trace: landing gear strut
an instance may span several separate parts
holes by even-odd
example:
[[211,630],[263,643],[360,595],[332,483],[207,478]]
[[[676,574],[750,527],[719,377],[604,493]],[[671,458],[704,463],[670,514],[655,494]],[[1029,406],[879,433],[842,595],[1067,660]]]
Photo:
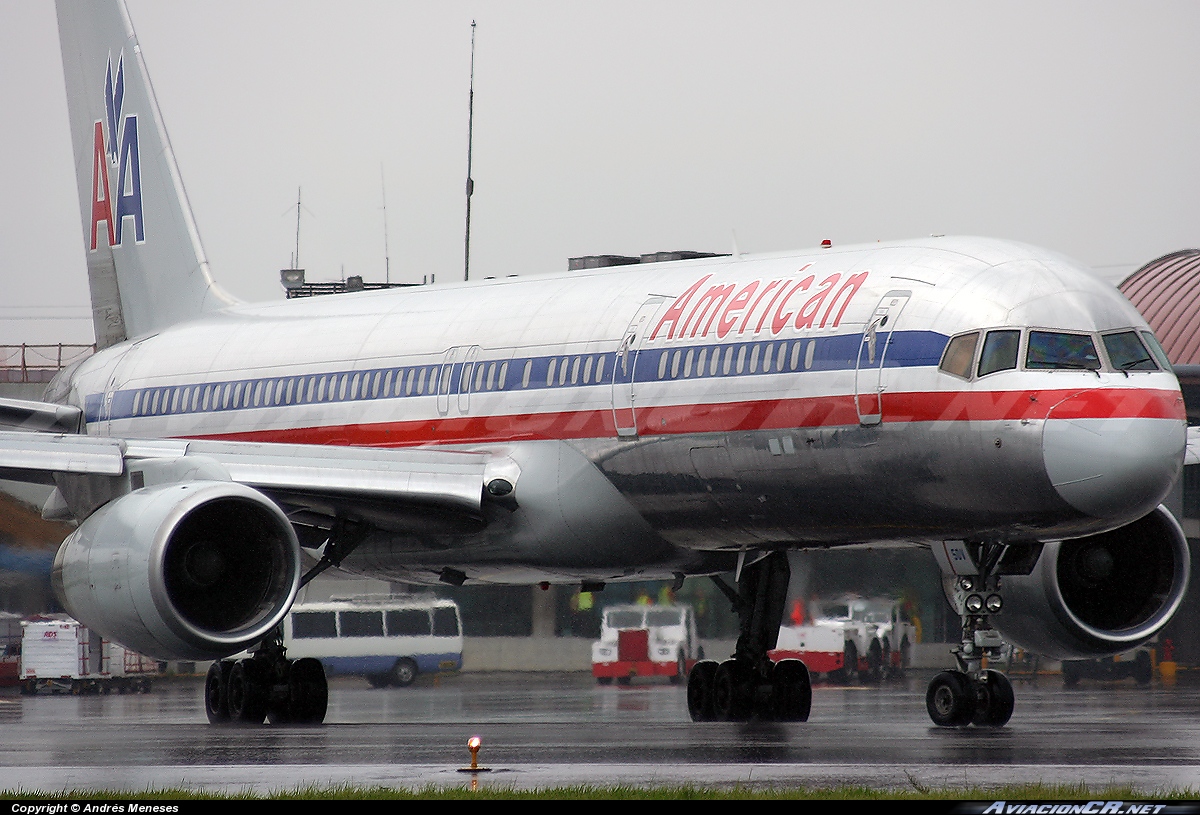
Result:
[[[939,559],[947,582],[947,595],[962,618],[962,642],[954,651],[958,669],[939,673],[930,683],[926,697],[927,709],[933,724],[946,727],[961,727],[971,724],[988,727],[1002,727],[1009,721],[1014,709],[1014,693],[1010,680],[1001,672],[987,668],[988,660],[999,660],[1004,643],[989,621],[990,615],[998,613],[1003,605],[998,567],[1008,548],[1007,544],[993,543],[964,544],[957,555]],[[964,574],[960,564],[965,562],[975,564],[974,573]]]
[[774,647],[783,617],[790,572],[786,553],[771,553],[754,564],[742,568],[736,592],[717,576],[712,578],[718,587],[731,601],[739,617],[741,631],[733,658],[724,661],[702,660],[696,663],[688,677],[687,694],[689,713],[693,721],[746,721],[753,717],[776,721],[807,721],[811,705],[811,683],[807,667],[799,660],[784,660],[774,663],[768,657],[768,651]]
[[273,724],[321,724],[327,711],[328,690],[325,672],[319,660],[311,658],[288,660],[282,642],[282,631],[277,628],[250,658],[237,661],[222,660],[213,663],[208,672],[205,685],[205,711],[210,724],[222,724],[231,722],[260,724],[267,718]]

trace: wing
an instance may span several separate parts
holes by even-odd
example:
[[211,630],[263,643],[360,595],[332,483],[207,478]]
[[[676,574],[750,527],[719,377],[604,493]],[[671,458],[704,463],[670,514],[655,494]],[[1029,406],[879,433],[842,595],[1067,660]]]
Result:
[[68,513],[80,521],[104,502],[123,493],[160,484],[196,480],[237,482],[258,490],[274,499],[295,523],[326,527],[337,516],[351,515],[381,528],[412,528],[415,518],[439,517],[444,521],[469,525],[480,518],[485,485],[498,478],[514,483],[517,465],[509,459],[485,453],[419,448],[387,449],[240,442],[110,438],[50,432],[0,431],[0,477],[12,480],[58,485],[44,511],[45,516],[62,519]]

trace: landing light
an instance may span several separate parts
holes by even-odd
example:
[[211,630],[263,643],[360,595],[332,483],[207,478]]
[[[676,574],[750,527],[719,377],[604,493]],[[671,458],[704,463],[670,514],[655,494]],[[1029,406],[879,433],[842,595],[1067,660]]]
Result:
[[967,597],[965,604],[967,611],[973,613],[977,613],[983,609],[984,605],[983,597],[977,594],[972,594]]
[[998,612],[1001,610],[1003,603],[1002,598],[998,595],[990,595],[987,599],[986,603],[987,611],[994,613]]

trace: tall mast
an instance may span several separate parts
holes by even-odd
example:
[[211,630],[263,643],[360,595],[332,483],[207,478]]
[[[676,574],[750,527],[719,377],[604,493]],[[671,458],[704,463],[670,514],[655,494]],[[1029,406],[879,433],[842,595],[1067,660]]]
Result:
[[468,140],[466,194],[466,211],[464,249],[464,281],[469,280],[470,232],[470,220],[471,198],[473,191],[473,180],[471,176],[472,143],[473,133],[473,87],[475,36],[476,21],[471,22],[471,49],[469,97]]

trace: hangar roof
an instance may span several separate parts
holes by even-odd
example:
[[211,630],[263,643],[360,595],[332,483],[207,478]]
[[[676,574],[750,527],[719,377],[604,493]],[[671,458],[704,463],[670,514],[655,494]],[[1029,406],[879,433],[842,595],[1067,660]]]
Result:
[[1144,317],[1154,331],[1172,363],[1177,366],[1200,365],[1200,249],[1187,249],[1165,255],[1144,265],[1121,283],[1118,287]]

